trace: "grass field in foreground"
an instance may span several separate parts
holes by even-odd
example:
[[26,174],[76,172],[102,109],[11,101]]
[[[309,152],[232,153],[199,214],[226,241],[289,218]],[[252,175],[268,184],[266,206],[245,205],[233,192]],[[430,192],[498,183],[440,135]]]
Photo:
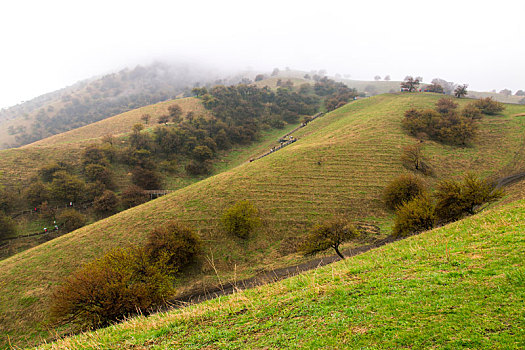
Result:
[[[48,330],[44,321],[51,289],[81,264],[115,247],[141,243],[149,231],[171,219],[178,219],[194,226],[205,241],[202,267],[191,276],[180,281],[178,288],[182,291],[192,286],[215,284],[217,279],[215,268],[223,280],[251,277],[262,269],[276,268],[304,261],[293,249],[293,244],[301,240],[312,225],[337,213],[344,213],[351,219],[379,223],[383,229],[388,227],[392,215],[383,209],[381,193],[388,182],[404,171],[399,158],[401,145],[416,142],[401,130],[400,124],[404,111],[411,107],[432,107],[441,96],[430,94],[402,94],[398,95],[382,95],[353,102],[314,121],[295,135],[300,141],[255,162],[245,164],[179,190],[169,195],[123,212],[0,262],[0,332],[11,337],[15,344],[33,344],[54,335],[53,330]],[[459,148],[428,142],[425,152],[439,177],[458,176],[467,171],[484,172],[488,175],[498,173],[514,162],[524,140],[525,118],[513,116],[525,112],[525,106],[508,106],[503,116],[485,117],[480,123],[480,140],[470,148]],[[264,223],[260,230],[245,241],[233,239],[218,229],[219,219],[224,209],[241,198],[251,200],[261,211]],[[428,181],[434,183],[437,177]]]
[[112,327],[62,340],[42,348],[51,349],[127,349],[131,348],[156,349],[279,349],[283,348],[364,349],[460,348],[477,349],[517,349],[525,347],[525,339],[523,311],[525,295],[525,269],[522,262],[525,252],[525,199],[485,213],[371,251],[303,274],[286,280],[183,309],[146,317],[138,317]]

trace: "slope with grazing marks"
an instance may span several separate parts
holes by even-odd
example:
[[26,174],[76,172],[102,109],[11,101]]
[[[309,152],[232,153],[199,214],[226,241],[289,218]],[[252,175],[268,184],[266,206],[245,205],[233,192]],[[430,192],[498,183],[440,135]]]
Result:
[[[205,241],[203,264],[190,278],[181,281],[181,290],[192,285],[216,283],[215,268],[223,279],[250,277],[259,270],[295,263],[301,259],[286,248],[290,241],[300,238],[312,224],[337,213],[344,212],[351,218],[378,222],[388,226],[390,215],[384,211],[380,198],[382,190],[389,181],[404,170],[399,160],[400,146],[415,141],[401,131],[400,122],[404,111],[411,107],[430,107],[442,96],[430,94],[402,94],[398,95],[383,95],[354,102],[322,117],[302,129],[295,135],[299,141],[267,157],[238,167],[184,188],[169,195],[116,215],[0,262],[0,329],[19,341],[30,335],[29,341],[37,341],[39,336],[48,337],[41,321],[45,316],[45,310],[51,288],[82,263],[114,247],[142,242],[147,232],[170,219],[177,218],[195,226]],[[426,153],[441,176],[460,174],[468,170],[483,171],[489,163],[495,173],[513,159],[511,153],[517,149],[525,129],[524,119],[510,116],[519,112],[514,105],[504,116],[485,118],[481,123],[482,135],[491,135],[491,130],[485,130],[500,120],[499,138],[489,137],[478,147],[459,149],[430,142]],[[265,225],[247,241],[240,241],[226,236],[217,228],[220,216],[225,207],[240,199],[250,199],[261,209]]]
[[140,348],[172,349],[309,348],[337,349],[346,348],[376,348],[381,349],[426,348],[516,349],[523,347],[523,301],[525,297],[525,270],[522,264],[525,234],[525,200],[516,202],[435,230],[415,236],[286,280],[186,308],[133,319],[111,327],[65,339],[42,348],[47,349],[77,349],[92,348],[117,349]]

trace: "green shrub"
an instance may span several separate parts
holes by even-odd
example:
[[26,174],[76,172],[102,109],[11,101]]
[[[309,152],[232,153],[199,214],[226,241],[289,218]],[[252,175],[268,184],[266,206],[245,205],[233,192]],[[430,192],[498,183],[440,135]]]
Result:
[[418,196],[423,195],[426,191],[426,185],[420,177],[412,174],[403,174],[394,179],[388,184],[383,193],[383,199],[388,209],[395,210],[400,205],[413,199]]
[[199,175],[205,175],[210,173],[211,171],[211,163],[209,160],[203,161],[190,160],[190,161],[185,167],[186,172],[190,175],[196,176]]
[[482,98],[475,102],[474,101],[474,106],[481,110],[483,114],[493,115],[503,111],[505,108],[503,104],[499,102],[494,100],[490,97],[486,97],[488,98]]
[[493,184],[487,180],[483,180],[472,174],[468,174],[460,181],[447,180],[440,182],[434,195],[436,199],[436,215],[440,222],[444,223],[459,220],[464,216],[474,214],[479,207],[484,204],[493,202],[502,197],[503,193],[501,190],[495,188]]
[[261,222],[258,216],[258,209],[249,201],[245,200],[243,201],[239,201],[225,211],[222,217],[221,222],[223,227],[226,232],[241,238],[246,238],[259,226]]
[[202,243],[200,238],[194,230],[176,221],[172,221],[162,226],[157,228],[150,233],[145,247],[146,251],[154,262],[165,264],[173,273],[185,267],[194,260],[202,248]]
[[305,242],[301,245],[300,250],[306,255],[311,255],[333,248],[338,255],[343,259],[345,258],[339,250],[340,245],[359,236],[359,231],[346,220],[341,218],[336,218],[322,224],[319,224],[314,227],[307,237]]
[[82,227],[86,224],[87,220],[85,216],[74,209],[70,208],[72,209],[67,209],[63,211],[57,215],[57,221],[60,227],[66,231],[66,232],[70,232]]
[[94,182],[98,181],[105,185],[106,188],[111,189],[115,189],[115,185],[113,172],[106,166],[99,164],[87,164],[84,169],[84,174],[85,172],[86,177],[89,181]]
[[136,249],[117,249],[107,254],[100,259],[88,263],[65,279],[64,283],[54,290],[51,300],[50,313],[50,319],[57,323],[72,323],[83,329],[87,328],[104,326],[128,316],[141,312],[147,311],[163,303],[173,292],[171,281],[164,266],[151,263],[144,250]]
[[0,212],[0,240],[14,236],[16,233],[16,225],[14,221],[8,216]]
[[401,237],[427,230],[432,229],[435,223],[435,216],[434,207],[428,195],[422,195],[402,204],[396,211],[396,216],[394,222],[393,235],[397,237]]
[[482,111],[477,107],[476,107],[475,103],[469,103],[462,109],[461,114],[463,116],[470,119],[476,120],[481,119],[482,115]]
[[439,99],[436,103],[436,111],[442,114],[446,114],[457,109],[458,105],[452,98],[448,97],[446,97]]

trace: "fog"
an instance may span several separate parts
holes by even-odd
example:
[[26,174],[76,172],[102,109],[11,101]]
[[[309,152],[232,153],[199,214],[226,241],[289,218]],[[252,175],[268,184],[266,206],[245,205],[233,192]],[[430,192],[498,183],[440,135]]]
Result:
[[524,32],[525,2],[521,0],[481,1],[315,1],[162,1],[135,2],[129,1],[22,1],[1,3],[0,12],[3,16],[0,25],[2,52],[0,59],[0,107],[5,107],[72,84],[79,80],[156,60],[184,62],[196,62],[221,69],[270,71],[273,67],[307,70],[326,69],[329,74],[348,74],[354,79],[372,80],[375,75],[390,75],[393,80],[401,80],[407,75],[422,76],[426,82],[438,77],[459,83],[466,83],[475,90],[525,89],[525,70],[522,65],[525,54]]

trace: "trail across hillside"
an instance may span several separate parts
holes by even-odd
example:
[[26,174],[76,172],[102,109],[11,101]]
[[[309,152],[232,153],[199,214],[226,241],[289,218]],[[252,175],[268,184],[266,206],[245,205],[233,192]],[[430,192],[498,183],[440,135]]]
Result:
[[315,114],[311,119],[305,122],[304,122],[299,126],[284,135],[279,139],[280,145],[276,147],[271,148],[270,151],[267,152],[255,158],[250,159],[250,162],[260,159],[281,149],[288,145],[293,143],[297,141],[297,139],[292,136],[291,135],[298,130],[304,127],[314,120],[324,115],[325,113],[320,112],[320,113]]

